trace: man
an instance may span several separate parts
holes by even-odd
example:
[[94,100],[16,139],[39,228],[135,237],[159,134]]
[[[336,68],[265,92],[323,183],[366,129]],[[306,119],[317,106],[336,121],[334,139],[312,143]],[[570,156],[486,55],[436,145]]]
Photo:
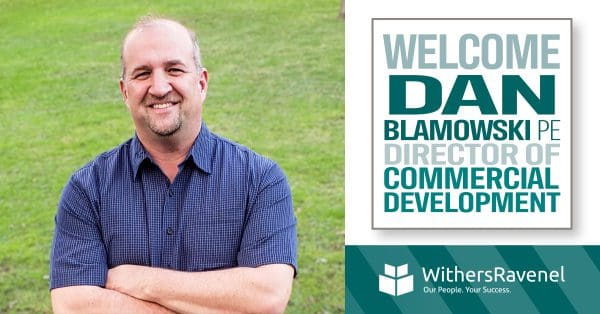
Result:
[[161,312],[228,313],[248,312],[261,313],[283,312],[287,304],[296,267],[296,225],[289,186],[283,173],[276,164],[244,147],[213,134],[202,121],[202,106],[207,94],[208,76],[200,61],[200,51],[194,34],[176,21],[159,18],[144,18],[124,38],[121,57],[123,70],[120,86],[124,101],[131,114],[137,135],[118,147],[102,154],[74,174],[65,187],[58,207],[51,257],[51,300],[56,313],[78,312],[93,313]]

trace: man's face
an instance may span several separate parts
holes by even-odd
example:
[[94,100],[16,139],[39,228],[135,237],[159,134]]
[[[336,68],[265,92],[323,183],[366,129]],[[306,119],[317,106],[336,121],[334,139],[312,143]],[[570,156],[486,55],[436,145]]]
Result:
[[127,37],[123,48],[124,76],[120,83],[121,90],[126,104],[130,111],[138,134],[143,137],[164,137],[179,134],[190,136],[199,129],[201,122],[202,104],[205,98],[207,85],[207,74],[205,70],[198,73],[193,56],[193,45],[187,31],[178,25],[169,23],[159,23],[136,30]]

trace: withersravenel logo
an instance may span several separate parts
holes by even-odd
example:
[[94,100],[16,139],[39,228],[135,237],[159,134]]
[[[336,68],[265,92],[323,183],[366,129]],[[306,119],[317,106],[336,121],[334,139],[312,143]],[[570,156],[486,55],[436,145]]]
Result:
[[[559,269],[545,270],[513,270],[498,266],[484,269],[474,269],[462,270],[456,265],[453,267],[440,266],[431,268],[427,267],[421,267],[422,277],[425,284],[422,291],[426,294],[436,293],[441,294],[485,293],[498,294],[511,294],[511,289],[506,286],[470,286],[470,284],[484,284],[505,285],[511,283],[520,283],[527,282],[531,284],[558,283],[565,283],[565,265],[560,265]],[[384,273],[379,275],[379,291],[392,296],[400,296],[414,291],[414,276],[408,273],[408,264],[397,266],[384,264]]]
[[413,291],[414,287],[413,282],[413,275],[408,275],[408,264],[396,266],[385,264],[384,267],[384,274],[379,276],[379,291],[387,294],[395,296],[399,296]]

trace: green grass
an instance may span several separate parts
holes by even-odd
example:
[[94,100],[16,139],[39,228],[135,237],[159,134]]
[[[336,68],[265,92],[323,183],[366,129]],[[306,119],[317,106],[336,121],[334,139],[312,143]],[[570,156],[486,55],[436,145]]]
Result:
[[20,1],[0,0],[0,312],[50,312],[48,285],[48,260],[57,202],[64,184],[72,172],[100,153],[121,143],[133,134],[132,122],[118,92],[119,50],[122,37],[139,15],[150,13],[161,14],[180,20],[198,32],[204,62],[210,74],[209,97],[205,103],[204,118],[211,130],[246,145],[278,162],[287,174],[292,187],[298,223],[299,253],[299,272],[287,313],[335,313],[344,311],[343,276],[343,230],[344,80],[343,21],[337,19],[338,1],[240,1],[236,3],[215,0],[205,1]]

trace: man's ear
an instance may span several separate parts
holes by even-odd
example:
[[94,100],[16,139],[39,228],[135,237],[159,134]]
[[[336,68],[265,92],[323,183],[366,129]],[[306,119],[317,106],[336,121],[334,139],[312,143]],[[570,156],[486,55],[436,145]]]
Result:
[[204,68],[202,68],[202,69],[199,76],[199,85],[201,89],[202,94],[206,94],[208,86],[208,74],[206,69]]
[[129,108],[129,106],[127,102],[128,97],[126,87],[125,89],[125,84],[122,78],[121,80],[120,78],[119,83],[120,91],[122,95],[125,105]]

